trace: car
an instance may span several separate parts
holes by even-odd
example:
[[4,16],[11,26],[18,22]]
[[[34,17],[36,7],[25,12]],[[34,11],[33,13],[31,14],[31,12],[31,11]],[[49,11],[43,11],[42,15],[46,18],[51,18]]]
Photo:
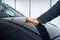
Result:
[[[24,37],[22,39],[20,38],[21,40],[25,40],[25,39],[28,40],[28,38],[31,38],[29,40],[32,40],[33,39],[33,40],[38,40],[41,39],[39,35],[40,35],[38,30],[37,30],[36,26],[33,24],[32,23],[27,23],[25,22],[26,21],[26,17],[25,16],[8,5],[4,3],[2,3],[2,2],[0,3],[0,18],[1,20],[0,21],[1,21],[0,24],[2,30],[2,27],[4,28],[4,27],[7,27],[7,29],[5,28],[4,32],[6,30],[8,30],[8,27],[7,27],[8,25],[10,25],[9,27],[11,26],[10,24],[12,24],[13,27],[15,27],[15,25],[18,25],[16,27],[20,28],[18,26],[23,27],[19,29],[24,32],[24,33],[21,32],[19,35],[22,35],[23,36],[24,35],[24,36],[26,36],[26,37]],[[10,40],[9,36],[8,37],[5,37],[5,39],[4,40],[8,38],[9,38],[8,40]],[[7,26],[2,23],[7,22],[5,24],[7,24]],[[14,38],[14,39],[13,38],[11,40],[13,39],[13,40],[18,40]],[[29,36],[26,36],[26,35],[29,35]],[[4,20],[2,21],[2,20]],[[3,22],[1,23],[1,22]],[[1,25],[1,24],[3,24]],[[23,33],[21,34],[21,33]],[[16,37],[17,38],[17,36]],[[30,36],[32,36],[30,37]],[[22,34],[23,34],[23,35]],[[24,35],[25,34],[25,35]],[[12,35],[13,36],[13,35]],[[19,38],[19,37],[18,37]],[[27,39],[26,38],[27,38]]]
[[[0,30],[1,34],[0,32],[0,38],[3,40],[42,40],[42,38],[40,33],[34,24],[30,23],[26,23],[26,17],[22,14],[8,5],[4,3],[0,2]],[[43,24],[41,25],[45,25],[44,26],[46,29],[48,33],[51,40],[60,40],[60,29],[57,29],[59,28],[54,25],[54,24],[47,22],[49,23]],[[42,30],[42,32],[43,32],[43,31]],[[46,32],[45,31],[45,33],[46,33]]]
[[[0,3],[0,18],[8,21],[16,23],[22,25],[29,29],[30,29],[35,32],[38,33],[35,26],[31,23],[26,23],[25,20],[26,22],[26,17],[25,16],[14,9],[6,4],[2,3]],[[30,27],[33,26],[32,28]],[[27,26],[28,26],[29,27],[27,27]],[[32,29],[33,28],[35,29]]]

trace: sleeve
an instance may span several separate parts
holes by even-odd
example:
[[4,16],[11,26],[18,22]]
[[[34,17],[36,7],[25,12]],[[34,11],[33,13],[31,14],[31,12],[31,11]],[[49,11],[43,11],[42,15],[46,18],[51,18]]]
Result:
[[41,23],[45,23],[52,20],[53,19],[60,15],[60,1],[58,1],[54,6],[49,9],[49,10],[39,17],[36,19]]

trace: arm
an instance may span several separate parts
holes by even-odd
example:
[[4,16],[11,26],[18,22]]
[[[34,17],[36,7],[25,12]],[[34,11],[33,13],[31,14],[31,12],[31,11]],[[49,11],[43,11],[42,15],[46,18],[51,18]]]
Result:
[[49,10],[39,17],[36,19],[41,23],[45,23],[55,18],[60,15],[60,1],[58,1],[54,6],[49,9]]
[[[27,17],[27,19],[28,23],[34,23],[32,24],[37,25],[41,23],[45,23],[52,20],[53,19],[60,15],[60,1],[57,2],[57,3],[46,12],[42,15],[36,19],[35,20],[32,18],[28,18],[30,19],[29,21]],[[34,20],[34,21],[33,22],[33,20]]]

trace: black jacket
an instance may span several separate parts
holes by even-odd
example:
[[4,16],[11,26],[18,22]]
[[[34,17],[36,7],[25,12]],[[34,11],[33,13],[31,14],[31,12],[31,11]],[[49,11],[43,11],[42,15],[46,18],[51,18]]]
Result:
[[40,23],[45,23],[52,20],[53,19],[60,15],[60,1],[57,2],[57,3],[46,12],[39,17],[37,18]]

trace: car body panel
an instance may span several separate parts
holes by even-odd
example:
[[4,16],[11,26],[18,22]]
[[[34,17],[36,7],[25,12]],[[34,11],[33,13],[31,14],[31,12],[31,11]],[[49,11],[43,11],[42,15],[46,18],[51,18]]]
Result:
[[31,30],[29,30],[29,29],[24,27],[23,25],[19,25],[6,20],[2,19],[0,19],[0,33],[1,31],[0,36],[1,38],[0,39],[3,40],[1,39],[6,40],[41,40],[41,39],[40,35],[37,34]]
[[6,18],[1,18],[8,21],[10,21],[16,23],[20,25],[22,25],[27,28],[35,32],[40,35],[40,34],[35,25],[31,23],[26,23],[26,17],[8,17]]

